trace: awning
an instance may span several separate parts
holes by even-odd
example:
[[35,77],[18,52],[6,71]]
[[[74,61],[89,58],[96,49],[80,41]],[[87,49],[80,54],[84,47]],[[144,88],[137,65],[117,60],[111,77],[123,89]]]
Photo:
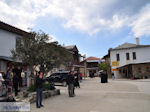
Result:
[[11,57],[4,56],[0,56],[1,61],[2,60],[14,62],[21,63],[23,62],[19,60],[13,60],[13,58]]
[[79,65],[72,65],[73,67],[84,68],[85,68],[85,66]]
[[91,68],[87,68],[85,69],[92,70],[98,70],[100,68],[98,67],[93,67]]

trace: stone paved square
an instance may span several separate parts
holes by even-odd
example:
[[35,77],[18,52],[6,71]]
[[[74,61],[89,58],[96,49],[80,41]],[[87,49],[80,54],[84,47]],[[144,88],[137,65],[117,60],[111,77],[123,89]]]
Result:
[[68,97],[68,92],[66,87],[56,87],[60,89],[61,93],[61,95],[47,99],[43,101],[44,107],[39,109],[36,108],[35,103],[31,104],[31,112],[149,112],[150,108],[150,81],[149,79],[145,80],[131,80],[123,79],[113,80],[109,80],[109,83],[101,84],[99,78],[91,78],[93,79],[86,78],[81,84],[81,88],[78,88],[74,91],[76,92],[76,96],[72,98]]

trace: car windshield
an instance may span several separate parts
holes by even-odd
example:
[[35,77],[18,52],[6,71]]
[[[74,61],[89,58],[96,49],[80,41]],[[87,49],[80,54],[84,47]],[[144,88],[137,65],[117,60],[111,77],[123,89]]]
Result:
[[51,76],[56,76],[61,74],[58,73],[55,73],[51,74]]

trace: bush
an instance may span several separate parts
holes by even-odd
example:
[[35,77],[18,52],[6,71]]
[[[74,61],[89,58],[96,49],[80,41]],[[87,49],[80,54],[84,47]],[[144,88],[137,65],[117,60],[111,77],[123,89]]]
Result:
[[50,84],[48,83],[44,83],[43,86],[44,90],[50,90]]
[[[27,91],[31,92],[35,92],[36,90],[36,86],[32,84],[30,87],[28,87]],[[50,84],[48,83],[44,83],[43,86],[44,90],[50,90]]]
[[32,84],[32,85],[29,86],[27,90],[27,91],[31,92],[35,92],[36,90],[36,86]]

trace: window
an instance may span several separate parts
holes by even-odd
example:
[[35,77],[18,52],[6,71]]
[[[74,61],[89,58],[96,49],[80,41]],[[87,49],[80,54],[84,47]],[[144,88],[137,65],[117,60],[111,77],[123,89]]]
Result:
[[139,66],[138,71],[140,74],[141,72],[141,68]]
[[126,60],[130,60],[129,53],[126,53]]
[[116,57],[117,61],[120,61],[120,57],[119,54],[116,54]]
[[16,37],[16,47],[20,47],[21,45],[21,38],[20,37]]
[[133,60],[136,60],[136,52],[133,52]]
[[148,72],[150,72],[150,67],[148,65],[146,68],[147,73]]

